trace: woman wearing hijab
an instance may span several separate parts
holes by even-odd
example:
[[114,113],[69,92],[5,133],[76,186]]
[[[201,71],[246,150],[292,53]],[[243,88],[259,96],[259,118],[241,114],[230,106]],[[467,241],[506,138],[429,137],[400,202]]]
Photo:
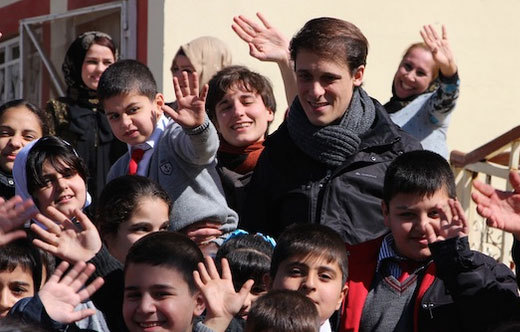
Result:
[[89,190],[95,198],[100,194],[106,181],[106,175],[110,167],[127,149],[125,145],[113,136],[108,122],[101,109],[96,92],[99,79],[106,68],[117,60],[117,52],[111,36],[101,32],[91,31],[82,34],[71,44],[66,54],[62,69],[67,85],[67,95],[48,102],[46,111],[50,114],[53,129],[51,133],[62,138],[71,143],[86,164],[89,172],[88,185]]

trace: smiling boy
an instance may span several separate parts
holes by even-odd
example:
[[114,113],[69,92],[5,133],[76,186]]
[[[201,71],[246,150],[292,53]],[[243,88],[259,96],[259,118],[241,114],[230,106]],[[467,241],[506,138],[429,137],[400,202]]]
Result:
[[[179,110],[174,110],[164,105],[164,96],[159,93],[153,76],[146,66],[134,60],[122,60],[109,67],[103,74],[99,83],[98,94],[113,133],[120,140],[128,144],[129,152],[123,156],[112,166],[108,176],[108,180],[127,174],[136,174],[146,176],[161,184],[168,193],[173,203],[170,216],[171,230],[181,230],[198,223],[212,222],[218,224],[219,234],[235,230],[238,220],[237,214],[227,206],[216,170],[215,156],[218,146],[218,138],[215,128],[207,118],[204,105],[208,87],[204,87],[199,95],[197,75],[184,73],[181,83],[174,77],[174,84]],[[206,240],[206,245],[210,240],[220,242],[215,236]]]
[[209,87],[206,108],[209,116],[219,133],[221,140],[217,155],[218,161],[217,169],[221,178],[228,203],[235,211],[241,212],[245,194],[244,189],[249,181],[258,159],[264,148],[263,144],[270,124],[273,120],[276,109],[276,103],[271,84],[267,78],[242,66],[229,66],[218,72],[209,82]]
[[[470,251],[467,239],[462,228],[466,222],[462,208],[456,200],[454,176],[448,163],[443,157],[433,152],[424,150],[405,153],[395,159],[389,166],[385,176],[382,207],[385,224],[392,232],[384,237],[361,245],[365,250],[351,251],[349,290],[342,314],[341,331],[443,331],[482,330],[482,326],[474,323],[476,310],[470,308],[470,302],[477,299],[480,290],[489,280],[501,284],[505,291],[516,293],[516,287],[512,273],[507,267],[480,253]],[[461,288],[454,283],[456,269],[446,267],[454,255],[447,253],[451,250],[459,251],[465,248],[470,264],[460,262],[461,269],[471,272],[471,277],[460,281],[469,297],[461,293]],[[428,229],[439,233],[453,225],[460,228],[459,237],[430,244]]]

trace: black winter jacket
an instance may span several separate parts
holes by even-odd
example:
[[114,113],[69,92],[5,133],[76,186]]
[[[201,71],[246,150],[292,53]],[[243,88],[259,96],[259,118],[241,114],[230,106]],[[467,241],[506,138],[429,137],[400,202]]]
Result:
[[420,143],[403,131],[392,122],[381,105],[375,99],[376,117],[370,129],[360,137],[361,141],[358,152],[350,157],[342,166],[332,169],[310,157],[297,147],[289,135],[286,122],[265,141],[265,148],[260,157],[248,187],[241,228],[251,231],[259,231],[276,237],[289,225],[295,223],[321,223],[337,231],[347,244],[358,244],[378,237],[388,231],[384,225],[381,210],[381,201],[384,177],[388,164],[401,153],[422,148]]

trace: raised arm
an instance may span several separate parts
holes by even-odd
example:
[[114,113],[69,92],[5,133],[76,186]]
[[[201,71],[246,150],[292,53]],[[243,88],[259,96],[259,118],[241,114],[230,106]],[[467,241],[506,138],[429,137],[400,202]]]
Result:
[[489,185],[477,180],[473,181],[473,185],[476,190],[472,192],[472,198],[477,205],[477,211],[482,217],[487,218],[487,222],[488,226],[500,229],[512,233],[518,241],[520,238],[520,174],[516,171],[509,172],[509,180],[513,188],[512,192],[502,191],[498,190]]
[[246,17],[241,15],[233,18],[232,28],[239,37],[248,44],[250,55],[261,61],[276,62],[280,70],[284,84],[288,105],[290,106],[297,94],[296,81],[292,62],[290,58],[289,45],[289,40],[277,29],[271,25],[261,13],[256,14],[262,25],[261,25]]
[[16,239],[21,238],[26,236],[25,231],[21,229],[25,222],[29,220],[36,215],[38,211],[35,206],[32,200],[23,201],[18,195],[6,201],[2,198],[0,198],[0,246],[8,243]]
[[447,33],[445,25],[442,25],[442,36],[439,36],[436,31],[432,25],[425,25],[420,32],[420,34],[425,44],[429,47],[432,54],[434,60],[439,67],[442,74],[446,77],[450,77],[454,75],[457,71],[457,66],[454,58],[453,53],[449,44]]
[[36,246],[53,254],[68,262],[73,263],[80,261],[87,261],[94,257],[100,250],[102,246],[101,238],[96,228],[85,214],[78,209],[75,209],[74,213],[77,223],[72,221],[59,211],[53,207],[47,207],[46,212],[49,218],[39,213],[35,218],[44,228],[36,224],[31,224],[31,229],[36,233],[39,238],[32,241]]
[[94,272],[95,268],[92,264],[88,264],[81,262],[76,263],[72,269],[65,273],[70,265],[66,262],[62,262],[41,289],[38,294],[50,318],[61,323],[72,323],[78,321],[95,314],[95,309],[86,309],[75,312],[75,307],[82,302],[86,301],[98,289],[103,285],[103,279],[97,278],[87,285],[85,284],[90,275]]
[[236,292],[233,284],[231,272],[229,265],[226,259],[222,259],[222,277],[218,272],[212,257],[205,257],[206,265],[199,263],[198,270],[193,273],[196,285],[204,296],[206,307],[206,316],[203,324],[217,332],[224,332],[233,318],[241,309],[254,282],[253,280],[248,280],[242,287],[239,292]]

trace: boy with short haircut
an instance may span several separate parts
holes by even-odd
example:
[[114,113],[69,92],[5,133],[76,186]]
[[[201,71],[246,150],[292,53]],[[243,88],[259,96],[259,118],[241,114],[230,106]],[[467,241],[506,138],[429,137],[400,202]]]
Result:
[[222,181],[229,206],[240,213],[243,206],[245,195],[244,188],[249,181],[258,159],[264,148],[263,143],[276,111],[276,102],[270,81],[266,77],[243,66],[229,66],[216,73],[209,82],[209,88],[206,103],[206,107],[209,117],[219,133],[221,140],[217,155],[218,163],[217,168]]
[[[318,313],[320,332],[331,331],[329,319],[340,307],[348,289],[346,283],[348,272],[348,258],[344,242],[338,234],[327,226],[316,224],[298,224],[290,227],[281,234],[274,250],[271,262],[270,277],[268,283],[272,290],[291,290],[298,291],[303,294],[315,304]],[[218,274],[215,265],[210,259],[206,259],[207,270],[203,265],[199,264],[199,272],[194,273],[197,285],[206,298],[208,313],[207,319],[214,321],[208,324],[217,332],[222,331],[229,322],[239,311],[252,285],[252,279],[245,283],[236,295],[226,259],[222,263],[222,279]],[[226,294],[230,298],[220,302],[211,294],[215,293]],[[216,288],[219,282],[221,287],[217,292]]]
[[203,261],[202,253],[195,243],[185,236],[174,232],[157,232],[151,233],[140,239],[132,246],[126,258],[124,273],[125,277],[123,308],[123,315],[126,326],[130,331],[141,331],[154,328],[162,331],[179,332],[203,332],[209,330],[200,322],[194,323],[205,309],[204,300],[202,295],[195,285],[193,273],[197,268],[198,263]]
[[485,293],[481,292],[489,283],[500,284],[502,291],[517,295],[514,276],[508,268],[483,254],[469,250],[467,236],[467,225],[463,210],[456,198],[454,176],[447,161],[438,154],[428,151],[412,151],[397,157],[389,166],[385,176],[382,207],[385,225],[390,228],[391,233],[381,238],[360,245],[363,250],[357,250],[350,257],[349,293],[344,303],[340,331],[470,331],[485,330],[486,306],[474,307],[471,302],[485,303]]
[[288,331],[295,332],[315,332],[319,330],[320,322],[317,309],[313,302],[303,294],[297,291],[285,290],[273,290],[257,299],[253,305],[247,320],[245,332],[284,332]]
[[[114,135],[129,146],[129,152],[120,158],[111,168],[106,181],[127,174],[136,174],[146,176],[161,184],[169,194],[173,202],[170,219],[172,230],[185,230],[189,226],[199,225],[203,228],[206,222],[216,223],[220,225],[215,234],[225,234],[235,229],[238,221],[237,214],[227,206],[219,178],[215,168],[216,164],[215,157],[219,143],[215,128],[207,118],[204,105],[208,87],[204,87],[199,95],[197,74],[184,74],[181,83],[174,77],[174,86],[179,110],[174,110],[165,105],[163,95],[157,92],[156,83],[149,69],[144,65],[134,60],[122,60],[109,67],[103,74],[99,82],[98,95]],[[215,239],[215,235],[197,242],[203,245]]]

